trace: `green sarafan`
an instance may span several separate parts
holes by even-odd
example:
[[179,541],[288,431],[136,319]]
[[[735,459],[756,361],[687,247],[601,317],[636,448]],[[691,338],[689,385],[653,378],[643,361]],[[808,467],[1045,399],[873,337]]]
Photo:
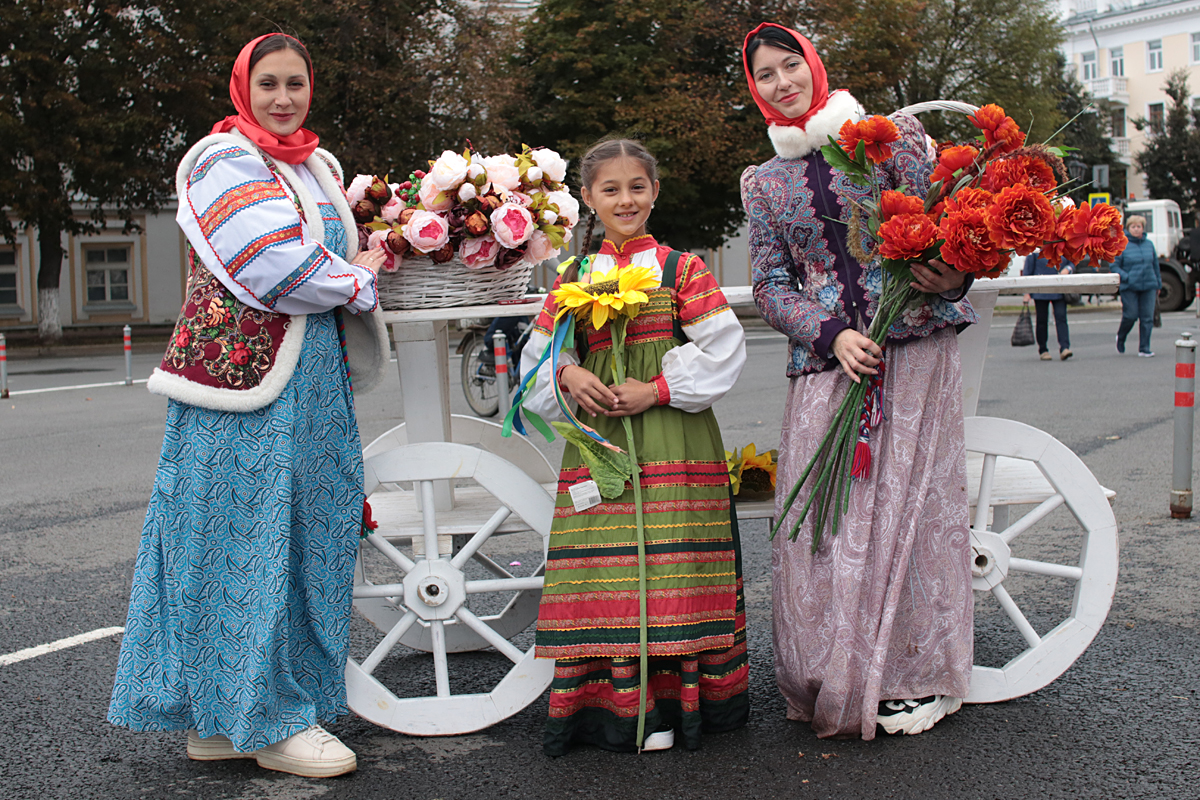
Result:
[[635,474],[632,461],[627,453],[609,448],[591,438],[571,425],[566,423],[556,421],[551,423],[565,439],[578,447],[582,457],[598,487],[601,496],[607,499],[614,499],[620,497],[624,491],[626,481],[631,480]]

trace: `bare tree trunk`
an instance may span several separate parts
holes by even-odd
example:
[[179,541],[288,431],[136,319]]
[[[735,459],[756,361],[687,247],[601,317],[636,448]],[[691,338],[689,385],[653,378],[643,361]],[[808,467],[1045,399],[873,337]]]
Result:
[[52,343],[62,340],[62,330],[59,314],[59,292],[63,253],[61,242],[61,226],[52,223],[46,226],[38,226],[39,249],[40,261],[37,280],[38,296],[38,325],[39,337],[43,343]]

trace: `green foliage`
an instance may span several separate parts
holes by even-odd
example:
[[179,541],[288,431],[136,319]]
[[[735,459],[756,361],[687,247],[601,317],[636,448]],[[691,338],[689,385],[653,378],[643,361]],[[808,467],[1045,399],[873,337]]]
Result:
[[570,424],[554,420],[551,425],[562,435],[565,440],[575,445],[579,450],[584,463],[588,466],[592,479],[596,482],[602,498],[615,499],[623,494],[626,481],[632,480],[634,473],[633,463],[628,453],[616,451],[604,446]]
[[597,140],[612,135],[638,136],[659,160],[662,190],[650,223],[655,235],[679,249],[717,246],[737,229],[744,217],[740,204],[739,175],[746,165],[766,160],[771,154],[762,119],[747,90],[740,57],[741,41],[753,24],[750,4],[723,1],[669,0],[547,0],[540,5],[525,32],[524,45],[514,68],[521,72],[525,90],[521,101],[507,108],[508,119],[525,143],[556,147],[566,158],[577,159]]
[[1171,72],[1163,89],[1170,99],[1162,126],[1153,125],[1143,117],[1130,120],[1138,129],[1148,131],[1145,147],[1136,155],[1137,168],[1146,176],[1149,193],[1151,197],[1176,200],[1183,214],[1196,216],[1200,211],[1200,114],[1189,112],[1190,94],[1186,69]]

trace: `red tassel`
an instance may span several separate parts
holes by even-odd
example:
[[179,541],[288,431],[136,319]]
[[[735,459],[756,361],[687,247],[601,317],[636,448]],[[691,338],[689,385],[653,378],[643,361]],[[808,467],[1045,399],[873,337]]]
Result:
[[360,535],[365,536],[369,535],[370,531],[374,531],[379,527],[378,522],[373,520],[372,511],[368,501],[364,498],[362,521]]
[[851,472],[852,477],[861,480],[865,479],[869,474],[871,466],[871,455],[868,441],[864,438],[860,437],[856,444],[854,457]]

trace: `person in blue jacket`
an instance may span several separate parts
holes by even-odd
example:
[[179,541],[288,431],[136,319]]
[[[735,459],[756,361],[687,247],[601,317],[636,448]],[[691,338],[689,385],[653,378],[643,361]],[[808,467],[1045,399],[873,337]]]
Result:
[[1122,301],[1123,315],[1116,337],[1116,348],[1119,353],[1125,353],[1125,340],[1135,322],[1139,322],[1139,336],[1138,355],[1142,357],[1154,357],[1150,347],[1155,302],[1162,284],[1158,257],[1153,244],[1145,236],[1145,218],[1139,215],[1131,215],[1126,219],[1127,247],[1112,264],[1112,271],[1120,276],[1119,293]]
[[[1067,318],[1067,304],[1063,293],[1041,293],[1025,294],[1024,300],[1028,302],[1032,299],[1035,304],[1036,319],[1035,326],[1035,335],[1041,360],[1051,360],[1052,356],[1048,350],[1048,307],[1052,305],[1055,321],[1056,333],[1060,350],[1060,359],[1065,361],[1073,355],[1070,346]],[[1074,264],[1064,259],[1058,269],[1050,266],[1047,259],[1039,252],[1026,255],[1022,272],[1022,276],[1068,274],[1074,273]]]

